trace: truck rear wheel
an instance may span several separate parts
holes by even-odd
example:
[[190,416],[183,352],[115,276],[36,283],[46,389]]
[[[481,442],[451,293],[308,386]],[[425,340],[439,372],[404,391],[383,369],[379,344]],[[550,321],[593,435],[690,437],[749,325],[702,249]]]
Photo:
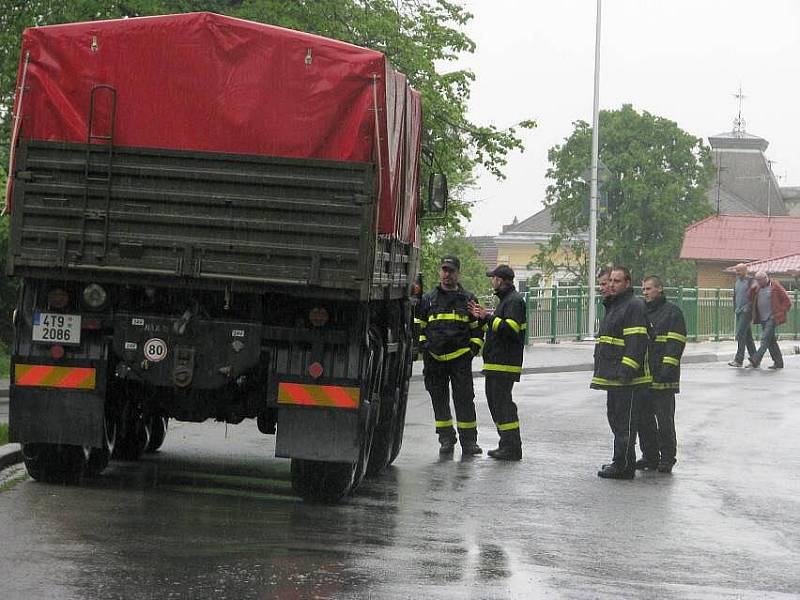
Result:
[[329,503],[337,502],[351,491],[355,477],[358,463],[336,463],[299,459],[291,459],[291,471],[292,487],[295,492],[305,500]]
[[392,464],[399,454],[402,446],[406,417],[408,399],[408,395],[413,366],[413,357],[409,349],[409,353],[406,357],[405,373],[400,385],[400,392],[397,409],[397,418],[395,422],[395,426],[392,449],[389,459],[388,464]]
[[23,457],[27,471],[32,478],[38,481],[50,483],[62,483],[73,484],[78,482],[85,471],[90,452],[89,447],[41,443],[22,444]]
[[150,418],[151,433],[150,431],[150,440],[146,448],[145,452],[150,453],[156,452],[162,445],[165,439],[168,427],[168,417],[161,415],[155,415]]
[[151,422],[142,413],[140,408],[133,402],[129,402],[124,409],[118,425],[116,442],[112,458],[123,460],[132,461],[138,460],[149,445],[151,437]]
[[[292,489],[305,500],[329,503],[337,502],[360,485],[368,469],[376,424],[373,412],[368,417],[361,435],[359,457],[352,463],[338,463],[299,459],[292,459],[291,464]],[[383,342],[380,334],[375,328],[369,331],[369,349],[364,370],[364,377],[367,382],[366,389],[370,397],[370,402],[373,410],[380,398],[383,375]]]
[[403,391],[398,402],[397,417],[394,425],[395,427],[392,443],[392,448],[389,459],[388,464],[392,464],[399,454],[401,449],[403,440],[408,396],[408,382],[405,382]]
[[107,467],[114,450],[116,442],[117,426],[117,422],[113,415],[107,414],[105,420],[103,448],[92,448],[89,454],[86,469],[86,474],[91,477],[97,476]]
[[372,477],[380,473],[389,463],[394,444],[394,439],[398,412],[399,390],[395,388],[384,392],[381,402],[379,421],[374,432],[367,470],[367,476]]

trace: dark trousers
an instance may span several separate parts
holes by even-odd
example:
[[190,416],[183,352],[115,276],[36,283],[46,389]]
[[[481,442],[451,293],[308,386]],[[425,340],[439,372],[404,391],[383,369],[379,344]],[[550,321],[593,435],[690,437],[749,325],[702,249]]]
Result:
[[426,357],[424,372],[425,386],[431,397],[436,423],[436,429],[440,440],[456,438],[450,406],[450,387],[452,387],[453,402],[457,420],[458,435],[462,444],[477,441],[477,420],[474,402],[474,391],[471,366],[472,357],[469,353],[454,360],[439,362]]
[[736,314],[735,335],[737,343],[737,351],[734,360],[739,363],[743,363],[744,359],[744,353],[746,347],[749,357],[753,357],[756,351],[751,324],[752,314],[749,310],[741,313]]
[[670,390],[655,390],[651,389],[641,394],[638,431],[640,448],[644,459],[652,463],[666,463],[671,465],[675,463],[677,444],[674,420],[675,404],[675,393]]
[[485,376],[485,388],[488,405],[500,437],[499,446],[521,447],[520,428],[517,407],[512,398],[512,390],[516,379],[512,376],[487,372]]
[[781,350],[777,341],[776,330],[776,325],[773,317],[762,322],[762,336],[759,348],[754,354],[752,359],[755,364],[759,364],[768,349],[771,358],[776,367],[783,368],[784,364]]
[[631,385],[607,390],[607,417],[614,438],[612,463],[624,471],[633,471],[635,467],[635,445],[637,433],[639,402],[641,391]]

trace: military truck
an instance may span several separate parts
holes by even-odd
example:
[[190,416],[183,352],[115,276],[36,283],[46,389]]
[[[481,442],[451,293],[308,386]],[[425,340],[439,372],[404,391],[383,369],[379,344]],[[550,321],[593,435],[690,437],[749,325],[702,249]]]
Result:
[[[412,359],[412,291],[419,260],[421,97],[381,53],[317,36],[205,12],[30,28],[24,32],[13,119],[12,160],[5,207],[11,218],[7,272],[21,281],[11,361],[10,440],[21,443],[28,473],[40,481],[73,481],[100,473],[112,459],[133,460],[163,444],[169,420],[237,423],[253,418],[263,434],[275,434],[275,456],[290,458],[292,487],[302,497],[334,501],[355,490],[365,475],[375,475],[394,460],[401,448]],[[438,203],[444,198],[447,185],[437,176],[428,195]]]

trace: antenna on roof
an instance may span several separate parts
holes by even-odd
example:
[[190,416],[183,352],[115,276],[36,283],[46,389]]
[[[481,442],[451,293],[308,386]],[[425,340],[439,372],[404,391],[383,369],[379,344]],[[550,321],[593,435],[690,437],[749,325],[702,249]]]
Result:
[[742,116],[742,108],[743,100],[745,97],[742,92],[741,83],[738,90],[739,91],[733,95],[738,101],[738,114],[734,121],[734,125],[733,132],[740,134],[745,132],[745,127],[746,123]]

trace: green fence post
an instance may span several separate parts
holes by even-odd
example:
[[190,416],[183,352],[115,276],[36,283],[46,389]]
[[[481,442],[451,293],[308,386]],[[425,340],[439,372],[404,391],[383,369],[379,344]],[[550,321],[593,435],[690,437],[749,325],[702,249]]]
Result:
[[582,286],[579,286],[577,291],[576,312],[576,341],[581,341],[582,337],[582,328],[583,316],[583,291]]
[[531,316],[530,306],[529,302],[530,292],[526,290],[523,295],[523,300],[525,305],[526,319],[526,326],[524,330],[524,344],[527,346],[530,342]]
[[721,301],[720,292],[720,288],[716,288],[715,293],[715,308],[713,324],[714,336],[714,341],[720,341],[720,299]]
[[558,302],[558,286],[551,287],[551,334],[550,343],[555,344],[557,340]]

